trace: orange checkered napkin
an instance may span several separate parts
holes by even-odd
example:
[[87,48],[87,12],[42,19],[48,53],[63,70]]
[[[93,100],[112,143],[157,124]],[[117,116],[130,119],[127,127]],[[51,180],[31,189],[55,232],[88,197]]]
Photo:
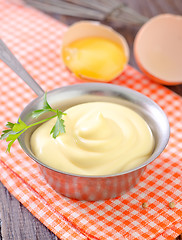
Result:
[[[8,144],[2,140],[0,144],[0,179],[10,192],[35,216],[61,239],[97,239],[108,240],[137,239],[141,240],[152,239],[162,240],[172,239],[182,232],[182,99],[176,94],[162,86],[151,81],[132,68],[128,66],[123,74],[111,83],[113,84],[125,86],[136,90],[150,97],[161,106],[169,118],[171,129],[171,135],[169,143],[164,152],[154,161],[149,165],[137,186],[127,193],[117,198],[104,201],[91,202],[72,200],[58,194],[48,185],[42,176],[36,163],[25,155],[17,143],[11,148],[11,155],[4,152]],[[44,90],[50,90],[64,85],[73,84],[79,82],[66,69],[60,58],[61,39],[66,27],[45,15],[33,9],[23,6],[14,5],[4,0],[0,0],[0,36]],[[25,106],[36,97],[32,90],[2,62],[0,62],[0,130],[4,129],[7,121],[15,122]],[[175,201],[175,208],[170,209],[168,205],[170,201]],[[141,206],[143,202],[148,202],[148,208],[144,209]]]

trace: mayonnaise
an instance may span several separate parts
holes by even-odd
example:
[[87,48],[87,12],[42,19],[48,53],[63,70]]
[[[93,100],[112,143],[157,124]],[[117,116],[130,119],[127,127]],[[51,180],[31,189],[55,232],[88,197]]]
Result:
[[67,113],[64,117],[66,133],[60,134],[55,140],[50,134],[51,129],[55,123],[56,119],[52,119],[45,123],[35,130],[31,137],[31,147],[33,152],[38,159],[45,164],[53,168],[69,173],[85,175],[105,175],[119,173],[136,167],[143,163],[152,153],[154,146],[154,139],[151,131],[144,119],[131,109],[121,105],[107,102],[91,102],[74,106],[65,111]]

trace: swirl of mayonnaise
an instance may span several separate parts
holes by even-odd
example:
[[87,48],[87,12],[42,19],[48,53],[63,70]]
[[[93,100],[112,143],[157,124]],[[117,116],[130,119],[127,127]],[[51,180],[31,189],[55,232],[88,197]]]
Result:
[[55,140],[50,134],[51,129],[55,123],[56,119],[53,119],[43,124],[35,130],[31,137],[31,148],[36,157],[45,164],[61,171],[75,174],[88,175],[105,175],[118,173],[137,167],[146,160],[152,153],[154,146],[154,139],[151,130],[143,118],[134,111],[124,106],[117,104],[105,102],[91,102],[74,106],[66,110],[67,115],[64,115],[66,133],[60,134]]

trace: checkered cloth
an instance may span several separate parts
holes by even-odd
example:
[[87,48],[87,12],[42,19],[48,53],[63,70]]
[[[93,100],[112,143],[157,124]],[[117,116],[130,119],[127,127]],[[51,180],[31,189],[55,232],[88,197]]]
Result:
[[[171,135],[169,143],[164,152],[154,161],[149,165],[137,186],[123,196],[105,201],[89,202],[69,199],[56,193],[44,180],[36,163],[25,155],[16,142],[11,150],[11,155],[4,152],[7,146],[5,141],[0,142],[0,179],[7,188],[26,208],[61,239],[99,239],[108,240],[137,239],[141,240],[152,239],[162,240],[175,238],[182,230],[182,108],[182,99],[177,95],[164,87],[153,82],[145,77],[134,69],[128,66],[123,74],[111,83],[113,84],[125,86],[136,90],[148,96],[158,103],[168,116],[171,128]],[[46,91],[66,85],[79,83],[66,69],[60,58],[61,38],[67,28],[63,25],[43,14],[31,8],[10,3],[4,0],[0,0],[0,36],[25,67],[42,87]],[[3,130],[7,121],[16,122],[19,115],[27,104],[36,97],[32,90],[2,62],[0,62],[0,130]],[[175,201],[175,208],[170,209],[168,205],[170,201]],[[141,206],[144,201],[149,204],[145,210]]]

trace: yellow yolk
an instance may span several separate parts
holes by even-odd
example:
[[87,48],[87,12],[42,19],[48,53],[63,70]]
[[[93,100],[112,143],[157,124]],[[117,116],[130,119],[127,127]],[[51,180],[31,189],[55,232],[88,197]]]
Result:
[[78,77],[96,80],[106,82],[112,80],[118,76],[122,71],[126,63],[127,59],[126,54],[125,56],[124,48],[120,45],[110,40],[104,38],[98,37],[88,37],[90,38],[85,38],[75,41],[68,45],[63,48],[62,53],[63,59],[67,67]]

